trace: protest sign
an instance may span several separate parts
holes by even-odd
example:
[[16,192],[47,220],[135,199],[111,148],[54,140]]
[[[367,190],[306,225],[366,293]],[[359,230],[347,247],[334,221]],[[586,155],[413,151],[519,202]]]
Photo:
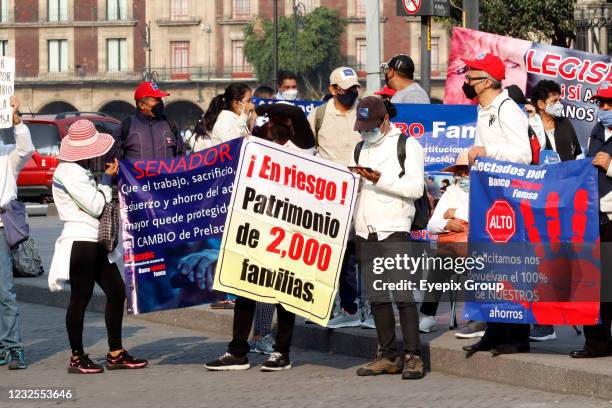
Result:
[[213,275],[223,232],[234,180],[242,139],[236,139],[224,144],[185,156],[163,160],[121,161],[119,176],[119,192],[122,222],[125,271],[128,302],[128,313],[133,314],[198,305],[218,300],[223,295],[212,290]]
[[324,326],[330,317],[343,258],[352,221],[352,215],[358,183],[356,176],[345,167],[259,139],[251,138],[243,144],[240,161],[236,171],[236,178],[215,275],[214,289],[269,303],[280,303],[289,311],[308,318]]
[[7,57],[0,57],[0,128],[9,128],[13,126],[12,115],[12,109],[10,101],[10,97],[14,94],[14,92],[15,58]]
[[506,66],[506,78],[503,83],[505,87],[512,84],[519,86],[529,98],[536,84],[542,79],[553,80],[561,86],[561,99],[564,106],[564,116],[570,119],[576,131],[581,144],[585,150],[588,137],[597,120],[595,104],[589,100],[602,82],[611,76],[611,56],[592,54],[581,51],[559,47],[457,27],[453,31],[444,99],[445,104],[463,104],[476,103],[466,98],[462,90],[466,68],[462,58],[473,59],[484,53],[491,53],[500,57]]
[[596,170],[589,160],[579,160],[550,165],[534,166],[521,165],[481,158],[471,167],[469,240],[471,256],[482,256],[487,268],[470,278],[482,281],[504,282],[504,291],[492,294],[475,295],[474,301],[466,303],[465,318],[472,320],[500,322],[549,324],[595,324],[599,316],[600,284],[598,191]]

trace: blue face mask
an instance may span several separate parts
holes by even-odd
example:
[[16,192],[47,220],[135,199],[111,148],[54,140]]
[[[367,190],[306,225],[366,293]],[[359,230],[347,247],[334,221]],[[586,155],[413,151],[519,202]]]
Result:
[[470,184],[470,180],[469,176],[460,176],[455,178],[457,184],[464,192],[469,193]]
[[600,109],[598,109],[598,119],[601,124],[606,128],[608,128],[612,127],[612,110],[604,110]]
[[371,131],[360,131],[360,134],[363,140],[369,144],[375,144],[379,142],[384,136],[384,135],[380,130],[380,128],[376,128]]

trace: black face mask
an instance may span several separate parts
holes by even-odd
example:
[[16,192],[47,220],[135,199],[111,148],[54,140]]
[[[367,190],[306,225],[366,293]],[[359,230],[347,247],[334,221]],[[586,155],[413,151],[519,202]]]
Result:
[[151,108],[151,110],[152,114],[156,117],[159,117],[163,115],[165,109],[164,102],[160,100],[156,105]]
[[336,98],[343,106],[348,107],[352,107],[358,97],[358,91],[354,90],[356,91],[350,91],[344,94],[338,94],[337,93]]
[[473,85],[470,85],[466,82],[463,83],[462,89],[466,98],[471,99],[469,100],[475,99],[478,95]]

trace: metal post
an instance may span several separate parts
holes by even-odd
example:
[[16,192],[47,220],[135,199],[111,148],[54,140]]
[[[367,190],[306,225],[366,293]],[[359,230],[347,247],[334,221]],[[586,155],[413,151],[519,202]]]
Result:
[[463,26],[469,28],[473,29],[478,30],[479,26],[479,0],[463,0]]
[[279,63],[278,58],[278,0],[273,0],[273,7],[274,29],[273,48],[273,67],[272,80],[275,81],[278,73],[278,67]]
[[380,70],[381,58],[380,29],[380,7],[378,1],[366,1],[366,61],[367,83],[367,91],[372,92],[380,89],[381,83],[381,74]]
[[147,27],[148,27],[147,31],[148,57],[148,66],[147,71],[150,76],[151,72],[151,23],[149,20]]
[[294,49],[294,62],[293,69],[296,74],[298,70],[298,68],[297,70],[298,60],[298,49],[297,45],[298,25],[298,8],[297,1],[293,0],[294,25],[293,41]]
[[430,95],[431,87],[431,16],[421,16],[421,81],[421,85],[428,95]]

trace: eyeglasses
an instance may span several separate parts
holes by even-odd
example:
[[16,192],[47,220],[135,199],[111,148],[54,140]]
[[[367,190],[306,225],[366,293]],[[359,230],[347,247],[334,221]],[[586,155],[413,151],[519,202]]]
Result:
[[595,102],[598,107],[602,107],[606,105],[612,105],[612,99],[607,99],[599,98],[595,100]]
[[468,82],[476,80],[485,80],[490,78],[488,77],[470,77],[469,75],[465,75],[465,78]]

